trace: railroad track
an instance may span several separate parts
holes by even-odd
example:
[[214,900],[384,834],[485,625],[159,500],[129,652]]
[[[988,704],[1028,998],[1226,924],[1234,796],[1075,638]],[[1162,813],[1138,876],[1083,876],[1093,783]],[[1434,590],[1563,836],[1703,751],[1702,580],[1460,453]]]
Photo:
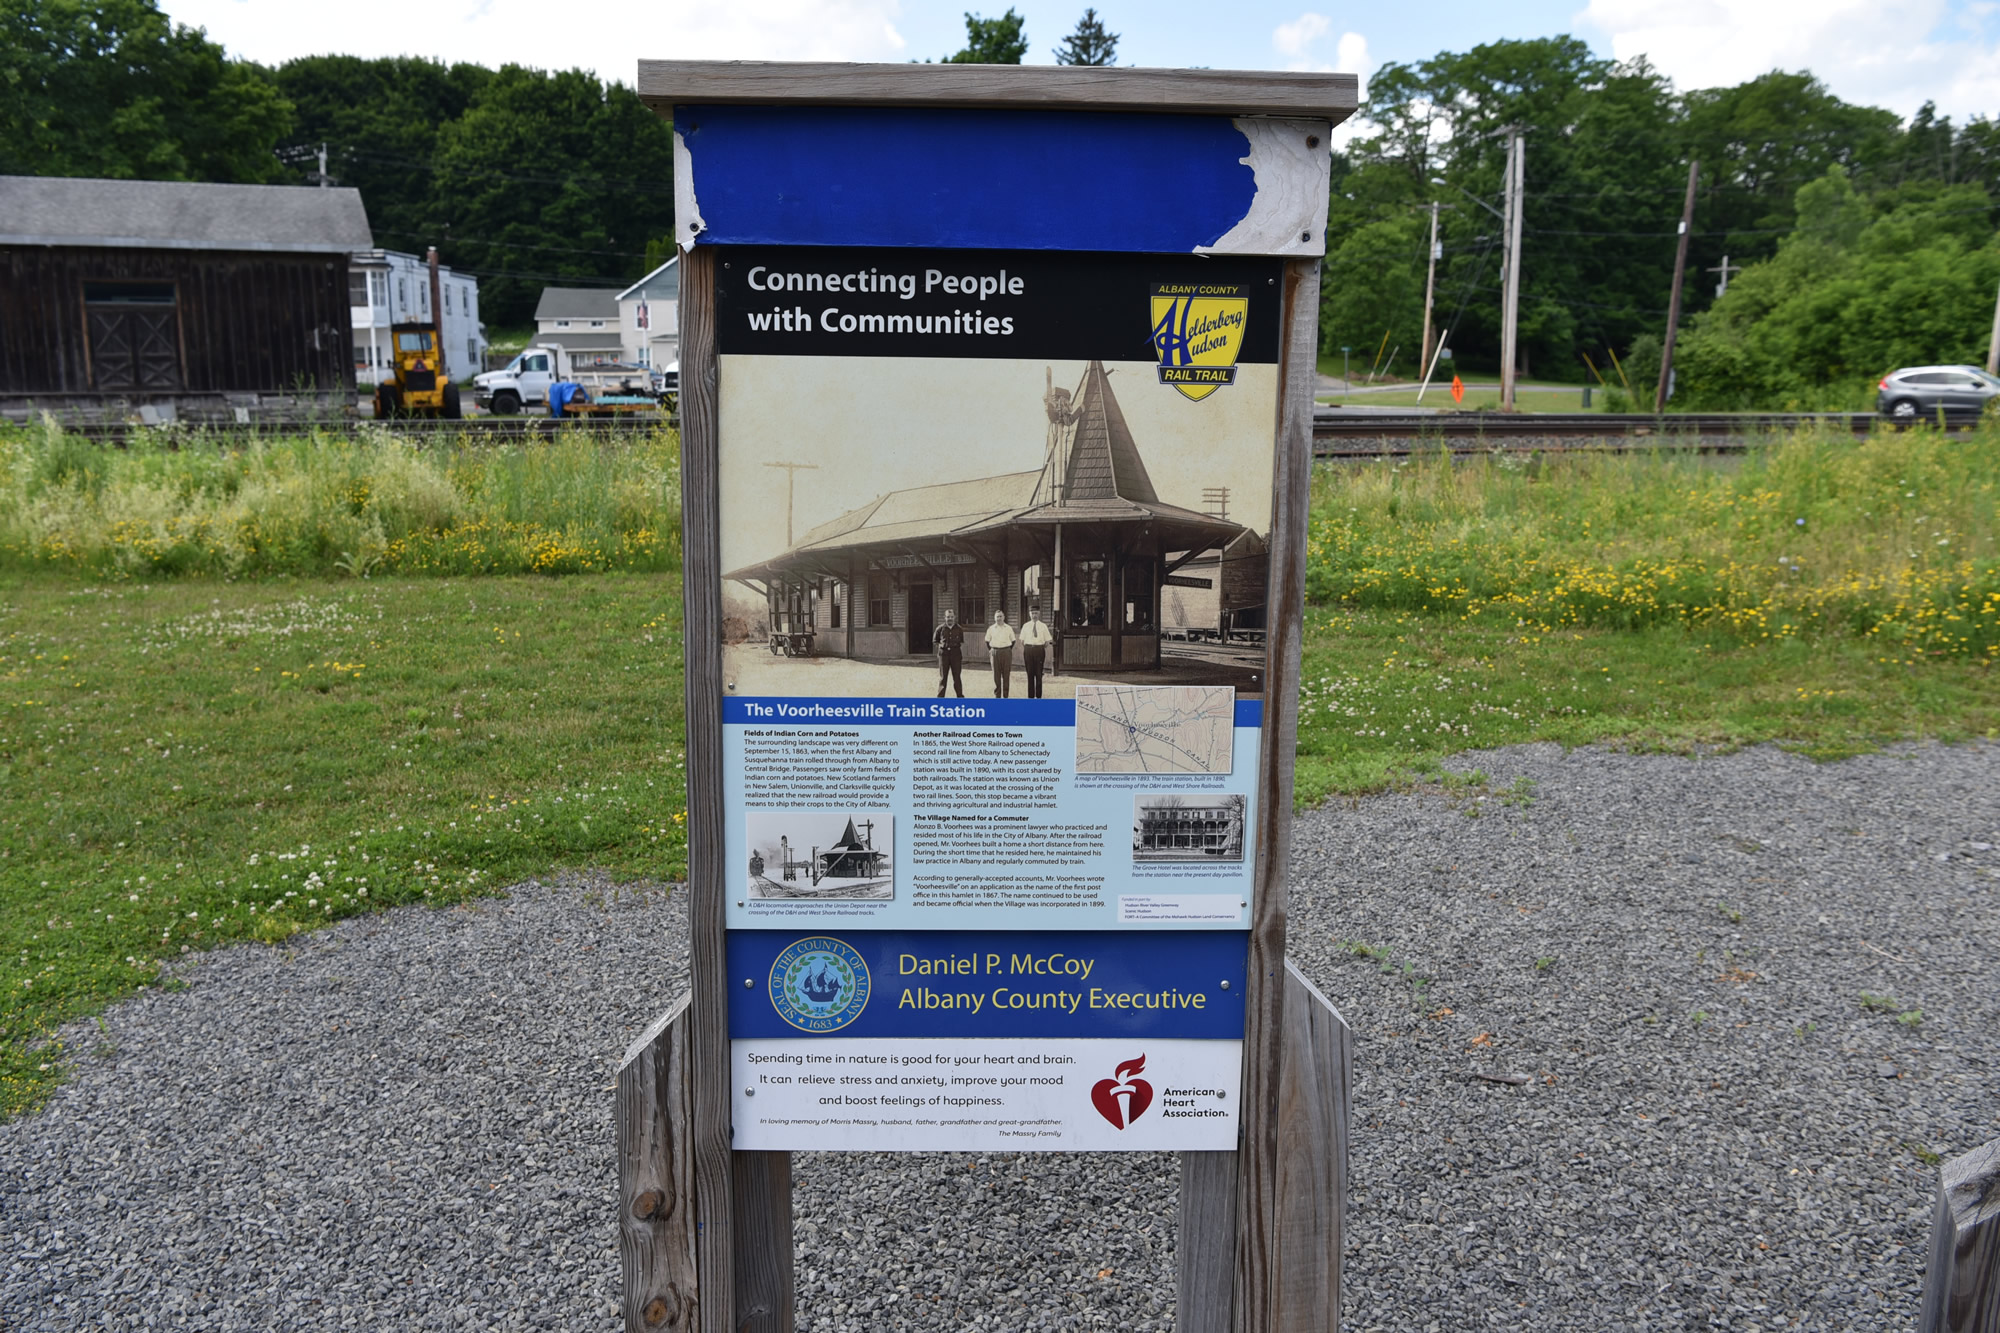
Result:
[[[1647,450],[1669,448],[1731,453],[1749,448],[1775,434],[1813,425],[1867,435],[1881,420],[1874,413],[1747,413],[1667,414],[1441,412],[1405,413],[1321,408],[1314,416],[1314,454],[1320,458],[1404,456],[1447,448],[1453,453]],[[398,435],[419,440],[473,440],[493,442],[553,437],[559,432],[614,434],[678,425],[677,416],[631,415],[553,420],[544,416],[484,416],[448,421],[414,418],[389,423]],[[333,420],[183,421],[162,428],[127,422],[63,423],[67,433],[117,443],[142,430],[182,435],[191,439],[293,435],[315,429],[354,432],[376,425],[372,419],[346,418]]]
[[1666,414],[1440,412],[1436,413],[1353,412],[1322,408],[1314,416],[1314,454],[1321,458],[1403,456],[1446,448],[1456,454],[1522,451],[1690,449],[1714,452],[1738,452],[1774,435],[1807,426],[1821,426],[1866,436],[1880,419],[1874,413],[1704,413]]
[[[378,423],[401,436],[423,441],[466,440],[489,442],[553,437],[559,432],[617,434],[677,425],[677,417],[649,413],[599,417],[576,417],[556,420],[543,416],[482,416],[453,421],[417,418]],[[62,422],[65,433],[108,442],[121,442],[142,431],[195,440],[204,438],[238,440],[260,437],[292,436],[317,429],[352,434],[378,425],[371,417],[325,420],[181,421],[162,426],[145,426],[130,422]]]

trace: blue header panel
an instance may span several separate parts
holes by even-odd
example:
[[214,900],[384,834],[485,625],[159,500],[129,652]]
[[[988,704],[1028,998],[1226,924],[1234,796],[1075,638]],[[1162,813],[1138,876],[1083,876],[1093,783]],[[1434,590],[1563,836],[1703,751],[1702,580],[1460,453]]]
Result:
[[1152,934],[1117,932],[810,931],[731,931],[727,938],[730,1037],[737,1039],[802,1037],[888,1038],[1097,1037],[1237,1040],[1243,1035],[1247,937],[1237,931]]
[[1247,136],[1223,116],[875,108],[792,108],[733,106],[679,106],[675,116],[702,228],[696,243],[1039,249],[1110,252],[1186,253],[1214,244],[1249,214],[1257,189]]

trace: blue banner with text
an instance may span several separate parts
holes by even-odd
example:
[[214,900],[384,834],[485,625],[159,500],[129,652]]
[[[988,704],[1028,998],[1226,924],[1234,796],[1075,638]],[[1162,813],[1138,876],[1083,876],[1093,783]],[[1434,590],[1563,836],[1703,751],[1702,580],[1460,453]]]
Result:
[[1239,931],[1187,931],[1146,935],[1127,932],[975,931],[853,931],[816,933],[751,930],[727,934],[731,1039],[825,1036],[881,1038],[1110,1037],[1239,1040],[1243,1034],[1247,940]]

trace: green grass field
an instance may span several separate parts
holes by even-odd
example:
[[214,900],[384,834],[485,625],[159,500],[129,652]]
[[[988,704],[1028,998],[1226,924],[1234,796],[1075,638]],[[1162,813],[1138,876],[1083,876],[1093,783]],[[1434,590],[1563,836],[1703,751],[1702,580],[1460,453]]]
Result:
[[[20,431],[0,445],[0,826],[0,1116],[33,1106],[81,1051],[50,1045],[54,1027],[161,978],[160,963],[218,943],[265,939],[395,903],[449,901],[563,866],[669,878],[685,873],[680,614],[673,440],[415,457],[392,439],[293,441],[263,450],[84,450]],[[1738,463],[1681,456],[1425,459],[1323,467],[1316,476],[1297,784],[1301,804],[1437,779],[1442,760],[1465,749],[1539,740],[1682,750],[1774,740],[1830,758],[1899,738],[1993,736],[2000,727],[1993,663],[2000,650],[2000,431],[1944,437],[1923,430],[1860,442],[1806,436]],[[341,540],[411,521],[396,479],[424,471],[448,519],[423,540],[467,553],[463,568],[506,568],[508,512],[532,516],[554,543],[603,561],[552,566],[610,572],[476,574],[428,564],[385,575],[385,561],[340,563]],[[144,544],[90,526],[225,512],[231,522],[292,533],[248,570],[172,543]],[[606,554],[640,530],[659,536],[622,568]],[[298,500],[330,477],[349,487],[344,502]],[[35,531],[70,533],[65,550],[28,541]],[[256,487],[202,482],[257,474]]]

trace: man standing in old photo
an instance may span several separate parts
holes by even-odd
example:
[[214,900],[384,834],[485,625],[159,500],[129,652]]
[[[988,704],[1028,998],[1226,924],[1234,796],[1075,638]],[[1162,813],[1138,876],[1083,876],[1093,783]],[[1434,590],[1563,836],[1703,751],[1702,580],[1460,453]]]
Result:
[[1009,698],[1012,650],[1017,636],[1007,622],[1003,611],[995,611],[992,623],[984,633],[991,660],[995,698]]
[[938,665],[939,678],[937,697],[944,697],[948,679],[959,698],[965,697],[962,679],[963,648],[965,631],[957,622],[956,610],[946,610],[943,623],[934,630],[933,643]]
[[1031,606],[1018,637],[1023,650],[1024,667],[1027,677],[1027,698],[1043,698],[1043,677],[1048,649],[1052,642],[1052,633],[1046,624],[1041,621],[1038,608]]

